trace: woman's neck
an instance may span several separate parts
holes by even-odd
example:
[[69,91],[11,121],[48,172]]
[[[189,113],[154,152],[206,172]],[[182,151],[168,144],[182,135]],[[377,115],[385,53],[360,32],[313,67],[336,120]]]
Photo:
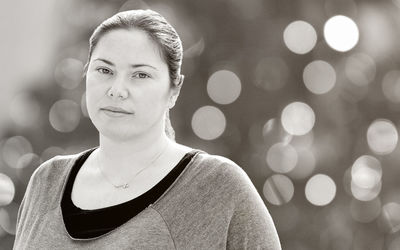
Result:
[[157,164],[157,161],[164,157],[163,155],[167,154],[168,149],[172,146],[173,142],[163,133],[157,137],[145,140],[145,139],[130,140],[124,141],[114,140],[100,134],[100,145],[94,157],[97,162],[100,166],[102,171],[108,176],[116,180],[120,179],[125,180],[142,169]]

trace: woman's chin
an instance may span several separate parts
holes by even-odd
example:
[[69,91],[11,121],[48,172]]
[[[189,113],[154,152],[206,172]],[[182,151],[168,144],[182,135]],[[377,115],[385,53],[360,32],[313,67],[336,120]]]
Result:
[[97,127],[98,130],[101,135],[108,138],[112,140],[121,141],[127,141],[132,139],[140,135],[140,132],[135,130],[133,126],[117,126],[117,124],[112,125],[114,126],[107,126],[103,127],[101,126]]

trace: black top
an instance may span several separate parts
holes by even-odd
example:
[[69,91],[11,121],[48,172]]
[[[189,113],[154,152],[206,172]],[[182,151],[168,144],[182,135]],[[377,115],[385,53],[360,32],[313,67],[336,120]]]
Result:
[[74,238],[87,239],[97,237],[107,233],[123,224],[146,208],[154,202],[165,192],[181,173],[191,160],[198,150],[193,150],[185,155],[180,161],[162,180],[149,190],[143,194],[131,200],[120,204],[98,209],[90,210],[86,210],[75,206],[71,199],[71,194],[74,181],[79,170],[87,158],[96,149],[94,148],[81,155],[73,165],[66,184],[61,202],[62,214],[67,231]]

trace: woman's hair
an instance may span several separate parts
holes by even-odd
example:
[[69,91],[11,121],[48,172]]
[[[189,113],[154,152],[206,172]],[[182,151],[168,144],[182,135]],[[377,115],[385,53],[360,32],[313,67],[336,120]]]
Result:
[[[85,74],[92,55],[92,54],[102,36],[113,30],[123,29],[127,30],[134,29],[138,29],[143,31],[158,45],[162,57],[168,66],[171,87],[180,88],[183,81],[183,75],[180,74],[183,54],[182,44],[179,36],[174,28],[167,22],[165,18],[155,11],[149,10],[130,10],[128,11],[120,12],[102,22],[94,31],[89,40],[89,48],[88,59],[85,68]],[[175,133],[171,125],[169,117],[169,113],[167,110],[165,124],[165,131],[168,137],[174,140],[175,138]]]

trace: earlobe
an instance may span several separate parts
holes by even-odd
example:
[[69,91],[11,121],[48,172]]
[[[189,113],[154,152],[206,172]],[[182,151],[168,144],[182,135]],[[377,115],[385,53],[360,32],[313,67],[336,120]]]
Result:
[[180,75],[180,78],[178,83],[174,88],[172,91],[173,91],[173,94],[170,96],[168,104],[168,108],[170,109],[174,107],[177,99],[179,95],[184,79],[184,75]]
[[177,86],[181,87],[183,83],[184,79],[184,75],[182,73],[180,76],[180,79]]
[[173,95],[169,98],[168,107],[170,109],[171,109],[175,106],[176,98],[177,100],[177,95]]

